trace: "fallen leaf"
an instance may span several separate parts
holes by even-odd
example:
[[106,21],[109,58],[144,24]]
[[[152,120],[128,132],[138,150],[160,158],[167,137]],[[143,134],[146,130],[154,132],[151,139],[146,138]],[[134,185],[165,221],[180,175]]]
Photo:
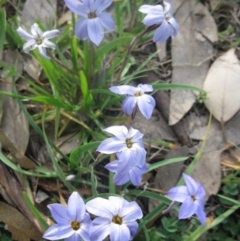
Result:
[[[26,151],[29,139],[29,125],[27,120],[24,114],[21,110],[19,106],[17,101],[12,97],[2,96],[2,115],[0,133],[0,138],[3,148],[10,151],[13,158],[18,162],[20,166],[27,169],[31,169],[35,167],[35,164],[30,160],[24,156],[25,151]],[[3,53],[3,59],[4,63],[8,66],[14,67],[18,73],[22,73],[22,60],[17,50],[11,51],[13,50],[9,49]],[[12,77],[5,77],[8,71],[3,71],[1,74],[3,80],[0,84],[0,90],[11,93],[16,80],[14,76]]]
[[195,167],[191,175],[196,181],[202,184],[206,192],[205,200],[206,199],[207,200],[211,195],[215,195],[217,194],[220,187],[221,181],[221,163],[220,159],[222,151],[214,151],[212,152],[207,152],[202,154]]
[[21,22],[28,26],[29,27],[36,22],[36,20],[40,21],[44,26],[53,26],[53,22],[55,21],[56,15],[56,11],[57,1],[55,0],[48,1],[46,0],[27,0],[24,4],[23,10],[21,14]]
[[204,102],[209,111],[212,112],[213,116],[219,121],[225,122],[232,118],[240,108],[240,97],[239,93],[240,85],[240,64],[238,59],[235,53],[235,49],[231,49],[221,56],[214,62],[209,70],[203,86],[204,90],[208,92],[206,101]]
[[[209,115],[199,116],[198,117],[195,113],[191,113],[188,117],[185,118],[185,123],[186,121],[185,127],[188,134],[191,139],[196,140],[203,140],[205,137],[208,121]],[[212,119],[212,120],[209,131],[204,149],[204,152],[210,152],[218,150],[220,150],[226,146],[223,136],[223,132],[220,124],[216,119]],[[229,143],[236,146],[240,144],[240,130],[239,126],[240,120],[240,110],[231,120],[226,123],[224,127],[225,129],[226,138],[228,142]],[[201,146],[201,143],[198,145]]]
[[6,224],[5,227],[7,227],[7,230],[11,232],[13,240],[20,241],[30,241],[31,239],[36,240],[40,240],[42,236],[42,235],[35,227],[32,222],[31,222],[21,213],[18,210],[3,202],[0,202],[0,221]]
[[134,119],[133,127],[139,130],[144,134],[144,138],[149,140],[150,142],[153,141],[165,140],[172,141],[176,141],[176,138],[171,128],[169,127],[159,111],[155,109],[150,120],[146,120],[139,111],[137,113]]
[[[172,77],[172,83],[179,84],[185,84],[198,87],[202,87],[205,78],[208,70],[210,61],[215,49],[209,41],[213,42],[217,41],[217,27],[209,11],[199,1],[196,5],[195,1],[189,0],[169,0],[173,7],[173,9],[177,9],[175,17],[180,25],[180,30],[176,38],[172,42],[172,64],[173,68]],[[191,91],[181,91],[173,90],[171,93],[170,107],[169,122],[170,125],[174,125],[187,113],[194,103],[196,99],[196,94]]]

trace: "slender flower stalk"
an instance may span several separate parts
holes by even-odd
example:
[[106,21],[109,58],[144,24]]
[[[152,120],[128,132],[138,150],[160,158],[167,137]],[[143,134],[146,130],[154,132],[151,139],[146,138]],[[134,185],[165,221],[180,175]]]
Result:
[[128,241],[132,239],[138,228],[138,224],[136,221],[137,219],[141,219],[143,216],[141,209],[135,201],[131,202],[126,201],[124,198],[111,196],[107,199],[97,197],[86,203],[86,208],[88,212],[98,217],[93,220],[91,227],[89,231],[90,235],[90,239],[94,241],[100,241],[104,240],[108,235],[111,241]]
[[75,26],[75,33],[78,38],[83,40],[90,39],[94,44],[98,46],[101,42],[104,36],[104,28],[110,31],[114,31],[114,23],[109,13],[103,12],[104,10],[112,4],[112,0],[81,0],[83,1],[75,0],[65,0],[66,5],[70,10],[76,14],[80,15],[81,17],[77,22]]
[[44,233],[43,238],[51,240],[55,240],[64,239],[67,241],[74,241],[79,240],[90,241],[89,236],[89,228],[91,224],[91,220],[89,215],[86,211],[84,202],[77,192],[73,192],[69,198],[67,207],[61,204],[53,204],[47,205],[50,211],[52,216],[57,223],[53,225]]
[[182,204],[180,208],[178,218],[181,219],[185,219],[190,217],[195,214],[197,215],[202,225],[205,225],[206,221],[206,214],[204,211],[204,205],[205,191],[202,185],[186,174],[183,174],[183,176],[186,186],[178,186],[173,188],[168,191],[167,196],[172,199],[172,200],[177,202],[181,202]]
[[29,53],[29,51],[34,49],[37,48],[39,52],[45,59],[50,60],[50,58],[51,57],[47,56],[46,49],[47,48],[55,49],[56,48],[55,44],[49,41],[49,39],[59,36],[59,30],[56,29],[44,32],[42,32],[42,31],[36,23],[34,23],[31,27],[31,31],[32,35],[28,33],[20,27],[17,29],[17,33],[28,42],[24,43],[23,50],[25,53]]
[[150,119],[154,108],[155,108],[156,103],[154,99],[151,95],[145,94],[145,92],[149,92],[153,91],[153,89],[151,85],[144,84],[140,84],[136,87],[130,86],[129,85],[115,86],[110,87],[110,91],[111,91],[117,94],[122,94],[126,95],[126,97],[123,102],[122,105],[123,112],[128,115],[132,115],[136,105],[137,105],[140,111],[146,119]]

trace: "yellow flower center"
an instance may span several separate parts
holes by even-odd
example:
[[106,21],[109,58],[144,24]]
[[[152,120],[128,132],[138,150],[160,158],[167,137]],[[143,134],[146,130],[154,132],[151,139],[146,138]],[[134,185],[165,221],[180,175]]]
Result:
[[131,139],[126,139],[126,144],[129,149],[130,147],[131,149],[132,145]]
[[196,197],[195,196],[191,196],[192,200],[195,201],[196,199]]
[[72,229],[76,231],[77,229],[78,231],[80,227],[80,223],[77,221],[72,221],[71,224]]
[[88,14],[88,18],[90,19],[93,19],[97,17],[96,14],[97,13],[91,12]]
[[133,95],[136,97],[138,97],[142,95],[140,91],[138,92],[137,92]]
[[114,216],[112,219],[112,221],[113,223],[121,225],[122,223],[122,218],[118,216]]
[[42,38],[38,38],[37,40],[36,38],[36,43],[37,45],[41,45],[42,44],[44,39]]

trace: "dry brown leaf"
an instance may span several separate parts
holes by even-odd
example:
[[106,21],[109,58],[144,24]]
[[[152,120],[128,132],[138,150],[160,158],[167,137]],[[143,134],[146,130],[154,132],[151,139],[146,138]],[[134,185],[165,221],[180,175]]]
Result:
[[240,88],[240,63],[235,53],[235,49],[231,49],[220,57],[214,62],[209,70],[203,86],[204,90],[208,92],[207,99],[205,105],[217,120],[225,122],[232,118],[240,108],[240,96],[239,92]]
[[57,1],[55,0],[48,1],[46,0],[27,0],[24,4],[23,10],[21,16],[21,22],[28,26],[29,27],[36,22],[36,20],[40,21],[46,27],[50,25],[52,27],[56,17],[56,11]]
[[[172,79],[172,83],[192,85],[193,86],[202,87],[205,78],[208,70],[210,61],[214,51],[213,47],[210,41],[213,42],[217,41],[217,27],[211,15],[206,8],[200,3],[196,4],[195,1],[189,0],[169,0],[175,10],[177,9],[175,16],[180,25],[180,30],[176,38],[172,42],[172,62],[173,68]],[[171,93],[169,122],[170,126],[175,124],[189,111],[196,99],[196,95],[191,91],[181,91],[173,90]]]
[[42,236],[42,235],[30,221],[21,213],[16,209],[9,205],[3,202],[0,202],[0,221],[6,224],[7,226],[7,230],[9,230],[12,234],[12,238],[17,241],[30,241],[30,239],[36,240],[40,240]]
[[215,151],[211,152],[207,152],[202,154],[195,167],[191,175],[196,181],[202,184],[206,192],[205,200],[206,199],[207,200],[208,199],[210,195],[215,195],[217,194],[220,187],[221,181],[221,163],[220,158],[222,151]]
[[176,139],[172,130],[167,124],[166,122],[159,111],[155,109],[152,116],[150,120],[146,120],[138,110],[136,117],[135,115],[135,117],[133,127],[139,130],[144,134],[144,138],[148,139],[150,141],[149,142],[153,141],[165,140],[172,141],[176,141]]
[[[12,97],[2,96],[2,111],[3,113],[1,122],[0,135],[0,140],[2,144],[3,148],[9,150],[14,160],[18,162],[20,166],[27,169],[31,169],[35,167],[35,164],[30,160],[24,156],[28,144],[29,138],[29,125],[27,120],[24,114],[21,110],[16,100]],[[22,73],[22,59],[17,50],[13,51],[9,49],[3,53],[3,60],[6,65],[9,66],[15,67],[18,73]],[[15,79],[8,77],[5,78],[5,71],[0,75],[3,76],[3,80],[0,84],[0,90],[7,92],[12,93],[13,86]]]

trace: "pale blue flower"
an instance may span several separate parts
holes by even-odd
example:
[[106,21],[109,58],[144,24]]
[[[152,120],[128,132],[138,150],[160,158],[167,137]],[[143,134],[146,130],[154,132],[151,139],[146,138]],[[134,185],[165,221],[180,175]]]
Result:
[[205,191],[202,185],[186,174],[183,174],[183,176],[186,186],[178,186],[173,188],[168,191],[167,196],[172,199],[172,200],[177,202],[181,202],[182,204],[180,208],[178,218],[181,219],[185,219],[190,217],[195,214],[197,215],[202,225],[205,225],[206,221],[206,214],[204,211],[204,205]]
[[138,224],[136,221],[137,219],[141,219],[143,216],[141,209],[135,201],[129,202],[124,199],[125,198],[112,196],[107,199],[97,197],[86,203],[86,208],[88,212],[98,217],[93,220],[89,231],[90,235],[90,239],[94,241],[101,241],[105,239],[109,234],[110,241],[128,241],[132,239],[138,228]]
[[176,20],[172,15],[172,11],[171,4],[165,1],[163,1],[164,9],[162,5],[153,5],[155,6],[149,5],[144,5],[139,8],[139,11],[148,15],[144,18],[142,22],[148,27],[155,25],[160,25],[156,30],[153,37],[153,41],[156,42],[162,42],[166,41],[169,37],[175,38],[179,30],[179,26]]
[[52,216],[57,223],[48,228],[48,230],[44,233],[43,238],[51,240],[56,240],[63,239],[66,241],[75,241],[79,240],[90,241],[89,236],[89,228],[91,224],[91,220],[89,215],[86,211],[84,202],[77,192],[73,192],[69,198],[67,207],[61,204],[53,204],[47,205],[50,211]]
[[[131,162],[131,165],[125,166],[125,168],[122,168],[122,164],[126,161],[122,153],[118,154],[118,160],[111,162],[104,167],[110,171],[115,173],[113,180],[114,184],[117,185],[122,185],[130,181],[133,185],[137,186],[141,185],[142,175],[147,172],[148,168],[148,166],[145,162],[146,158],[144,156],[144,160],[142,161],[136,158],[135,157],[135,161]],[[144,163],[143,165],[141,164]]]
[[136,159],[141,160],[139,163],[140,166],[144,166],[146,157],[146,152],[144,148],[144,144],[142,139],[143,135],[140,131],[131,127],[130,127],[129,131],[125,126],[114,126],[104,129],[104,131],[114,135],[114,137],[108,138],[101,143],[97,149],[97,151],[98,151],[105,154],[122,153],[122,157],[125,161],[121,163],[121,168],[119,171],[121,171],[121,169],[127,169],[134,163]]
[[34,23],[31,27],[31,31],[32,35],[28,33],[20,27],[17,29],[17,33],[28,42],[24,43],[23,50],[25,53],[29,53],[29,51],[34,49],[37,48],[39,52],[45,59],[50,60],[50,58],[51,57],[47,56],[46,49],[47,48],[55,49],[56,48],[55,44],[49,41],[49,39],[59,36],[59,30],[56,29],[44,32],[39,28],[38,24]]
[[110,31],[114,31],[114,23],[109,13],[103,12],[103,11],[112,4],[112,0],[81,0],[83,1],[75,0],[64,0],[68,8],[73,12],[81,16],[81,18],[77,22],[75,26],[75,33],[78,38],[84,40],[89,39],[98,46],[101,42],[104,36],[104,28]]
[[126,95],[126,97],[122,104],[122,108],[124,112],[128,115],[132,114],[136,105],[137,105],[140,111],[144,116],[145,118],[150,119],[154,108],[156,104],[154,98],[150,95],[144,93],[153,91],[153,89],[151,85],[144,84],[140,84],[136,87],[130,86],[129,85],[115,86],[110,87],[110,91],[111,91],[117,94],[122,94]]

